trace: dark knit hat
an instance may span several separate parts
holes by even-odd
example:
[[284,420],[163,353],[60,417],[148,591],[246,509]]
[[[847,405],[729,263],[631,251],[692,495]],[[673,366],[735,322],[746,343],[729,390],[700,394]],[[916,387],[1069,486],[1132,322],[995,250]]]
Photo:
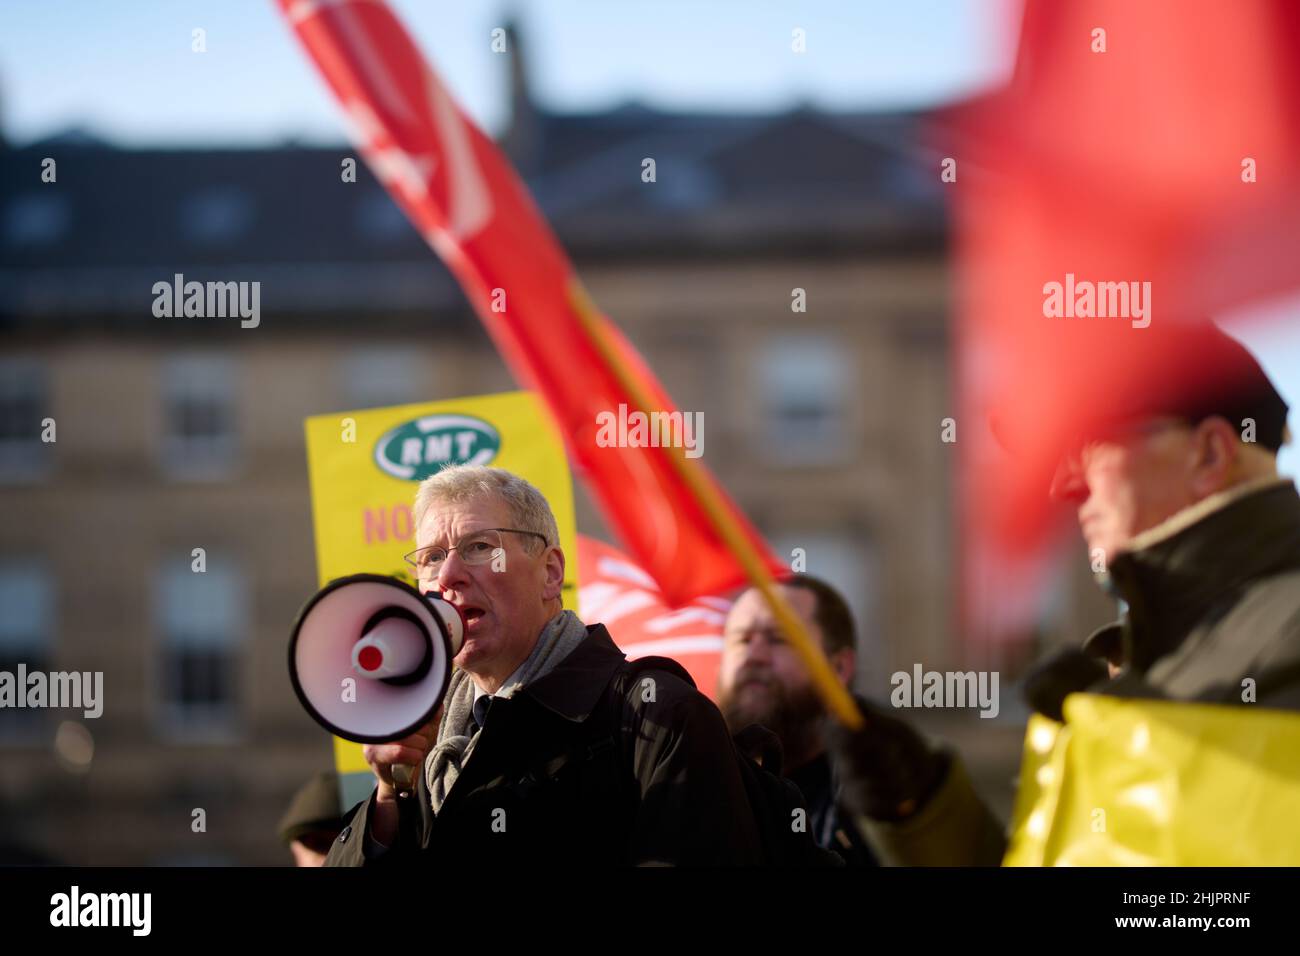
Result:
[[281,841],[287,845],[309,832],[324,830],[340,830],[343,824],[343,811],[340,804],[339,781],[338,774],[332,771],[319,772],[308,780],[295,794],[288,809],[279,822],[278,828]]
[[[1288,407],[1256,359],[1244,345],[1211,322],[1203,321],[1143,330],[1156,332],[1142,341],[1150,369],[1160,380],[1169,383],[1165,388],[1135,389],[1127,402],[1121,402],[1116,415],[1128,419],[1166,415],[1196,423],[1208,417],[1221,416],[1240,432],[1248,419],[1254,422],[1254,443],[1276,453],[1284,442]],[[1177,375],[1178,368],[1204,368],[1201,375]]]
[[[1062,366],[1062,378],[1074,384],[1081,410],[1092,405],[1104,410],[1099,415],[1080,414],[1088,422],[1081,433],[1056,435],[1062,453],[1093,440],[1104,439],[1112,429],[1151,418],[1177,417],[1193,424],[1218,415],[1242,432],[1246,420],[1253,422],[1254,444],[1276,453],[1285,440],[1288,407],[1254,356],[1242,344],[1208,320],[1193,321],[1173,321],[1132,332],[1123,339],[1123,354],[1115,353],[1113,366],[1123,373],[1104,375],[1096,368]],[[1020,415],[1009,405],[992,410],[989,423],[999,443],[1015,455],[1026,446]],[[1092,393],[1093,386],[1104,379],[1110,387],[1098,397]]]

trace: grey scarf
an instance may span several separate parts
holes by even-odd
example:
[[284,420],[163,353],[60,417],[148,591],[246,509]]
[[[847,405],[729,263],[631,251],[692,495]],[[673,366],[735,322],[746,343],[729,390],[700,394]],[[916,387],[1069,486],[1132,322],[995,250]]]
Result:
[[[468,759],[479,737],[479,732],[470,735],[475,686],[468,672],[458,669],[452,675],[446,697],[436,745],[426,758],[425,773],[434,813],[438,812]],[[514,680],[497,691],[496,697],[509,698],[522,688],[549,672],[587,637],[586,627],[572,611],[564,610],[551,619],[543,629],[532,651],[518,671]]]

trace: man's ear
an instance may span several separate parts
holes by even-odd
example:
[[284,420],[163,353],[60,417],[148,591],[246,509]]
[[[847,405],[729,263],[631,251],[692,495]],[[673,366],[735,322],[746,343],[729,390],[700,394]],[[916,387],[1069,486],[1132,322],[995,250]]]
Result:
[[548,600],[556,599],[561,596],[563,587],[565,566],[565,557],[560,547],[556,546],[549,549],[545,557],[543,599]]
[[851,648],[842,648],[829,656],[829,661],[838,678],[847,687],[852,687],[856,674],[856,651]]
[[1219,416],[1211,416],[1198,424],[1194,433],[1192,447],[1194,456],[1192,482],[1193,488],[1199,497],[1205,497],[1221,490],[1229,484],[1234,464],[1238,456],[1239,434],[1227,420]]

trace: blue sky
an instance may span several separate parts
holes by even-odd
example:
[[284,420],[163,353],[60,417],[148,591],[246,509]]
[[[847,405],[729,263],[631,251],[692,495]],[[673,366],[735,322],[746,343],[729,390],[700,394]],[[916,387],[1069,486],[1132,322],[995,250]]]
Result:
[[[770,112],[803,103],[843,110],[933,105],[1002,81],[1013,53],[1019,0],[841,0],[837,2],[757,0],[390,0],[392,5],[470,115],[491,132],[506,121],[506,58],[490,51],[491,30],[512,20],[518,23],[536,97],[548,108],[564,111],[595,110],[631,100],[666,109]],[[0,29],[0,127],[12,142],[25,143],[75,126],[123,145],[259,145],[287,140],[337,144],[344,136],[337,108],[271,0],[5,0]],[[1254,307],[1226,322],[1260,357],[1293,409],[1300,403],[1300,305],[1300,295]],[[806,32],[807,53],[791,53],[791,31],[798,26]],[[191,52],[191,34],[196,26],[206,31],[207,53]],[[1293,447],[1282,459],[1288,473],[1300,471],[1300,451]],[[1291,425],[1300,434],[1300,412]]]
[[[581,111],[633,99],[668,108],[772,110],[806,101],[832,110],[942,102],[1000,78],[1015,40],[1007,14],[1016,0],[932,0],[919,4],[855,0],[792,3],[775,0],[392,0],[391,4],[471,114],[491,131],[505,119],[506,58],[490,50],[490,32],[513,18],[519,22],[538,97],[553,109]],[[334,142],[340,137],[335,109],[272,0],[5,0],[0,42],[0,123],[18,143],[79,123],[121,142],[265,143],[289,136]],[[807,53],[791,53],[791,31],[798,26],[807,32]],[[207,53],[191,52],[191,30],[205,29]]]

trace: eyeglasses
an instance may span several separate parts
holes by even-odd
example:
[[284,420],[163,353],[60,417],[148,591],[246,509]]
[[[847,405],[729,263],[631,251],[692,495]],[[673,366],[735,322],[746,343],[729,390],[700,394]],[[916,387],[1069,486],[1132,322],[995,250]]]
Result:
[[[472,532],[451,547],[466,565],[477,566],[488,563],[503,549],[502,532],[530,535],[541,539],[543,543],[549,545],[547,537],[537,532],[508,528],[490,528]],[[403,557],[419,579],[426,580],[436,576],[449,553],[449,549],[440,547],[427,547],[410,552]]]

